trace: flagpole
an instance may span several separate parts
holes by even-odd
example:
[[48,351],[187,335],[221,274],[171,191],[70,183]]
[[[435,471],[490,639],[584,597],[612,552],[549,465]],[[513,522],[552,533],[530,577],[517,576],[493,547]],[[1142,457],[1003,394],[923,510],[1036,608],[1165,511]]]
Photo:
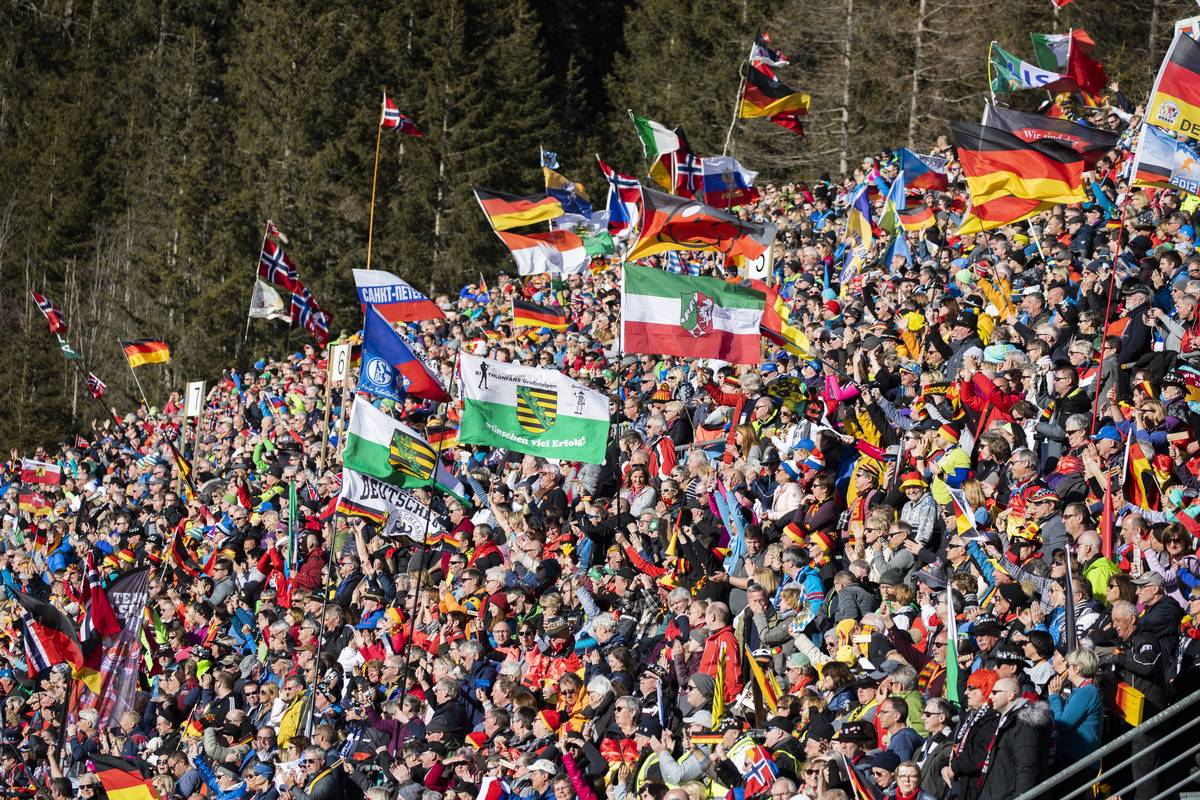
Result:
[[734,108],[730,126],[728,130],[722,153],[722,156],[727,155],[732,146],[733,137],[740,109],[740,105],[746,81],[746,75],[740,71],[743,63],[749,68],[753,68],[750,64],[750,57],[754,52],[754,44],[752,43],[750,54],[744,61],[739,63],[739,80],[737,94],[735,98]]
[[133,377],[142,399],[143,403],[148,410],[150,406],[149,405],[148,400],[139,379],[137,377],[135,369],[129,360],[128,354],[125,353],[124,348],[119,337],[117,339],[119,347],[121,348],[124,358]]
[[[418,574],[418,579],[413,588],[414,594],[412,605],[413,610],[409,620],[403,655],[404,665],[404,675],[400,696],[405,696],[408,691],[410,654],[417,618],[421,611],[422,601],[422,585],[429,567],[428,558],[429,553],[428,536],[432,524],[433,506],[433,492],[437,487],[437,475],[441,464],[440,459],[446,439],[445,430],[447,425],[443,422],[443,429],[436,448],[430,487],[430,502],[427,508],[424,531],[419,546],[421,550],[421,568]],[[461,353],[461,346],[456,350],[452,375],[457,376]],[[449,408],[447,408],[445,422],[449,423]],[[452,405],[453,398],[446,405]],[[426,425],[426,437],[428,432]]]
[[1105,314],[1101,324],[1100,352],[1089,433],[1094,435],[1097,418],[1101,392],[1104,381],[1103,369],[1105,358],[1105,352],[1104,341],[1107,335],[1110,318],[1117,266],[1116,261],[1120,257],[1122,244],[1125,232],[1126,215],[1130,198],[1128,190],[1121,207],[1120,227],[1118,233],[1111,269],[1105,309]]
[[[368,239],[368,245],[366,263],[366,269],[371,269],[371,262],[373,238],[373,221],[375,205],[378,170],[383,118],[383,107],[381,104],[381,112],[379,122],[377,126],[377,139],[375,153],[370,209]],[[386,101],[386,87],[384,87],[384,97]]]

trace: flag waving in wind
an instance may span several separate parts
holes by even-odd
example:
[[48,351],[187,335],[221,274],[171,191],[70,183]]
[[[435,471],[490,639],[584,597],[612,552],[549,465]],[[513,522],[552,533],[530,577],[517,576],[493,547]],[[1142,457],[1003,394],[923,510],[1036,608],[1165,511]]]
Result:
[[60,309],[48,298],[36,292],[31,292],[32,298],[40,311],[42,312],[48,322],[51,333],[61,336],[67,332],[67,325],[64,317]]
[[600,169],[609,183],[610,188],[608,198],[607,209],[609,214],[608,225],[608,232],[618,239],[628,238],[637,228],[640,218],[642,199],[642,187],[640,182],[629,176],[618,173],[596,155],[597,161]]
[[382,102],[380,125],[383,129],[394,130],[415,137],[420,137],[424,135],[411,119],[400,112],[398,106],[388,98],[385,92]]
[[359,376],[358,390],[399,401],[408,395],[446,402],[450,397],[436,375],[418,356],[406,340],[390,326],[378,309],[368,305],[365,315],[361,366]]

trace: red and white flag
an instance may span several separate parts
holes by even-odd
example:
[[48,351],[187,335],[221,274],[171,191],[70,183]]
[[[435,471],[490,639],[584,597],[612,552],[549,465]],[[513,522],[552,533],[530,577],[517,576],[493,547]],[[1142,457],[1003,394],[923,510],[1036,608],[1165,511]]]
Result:
[[67,333],[67,326],[64,316],[59,308],[48,298],[36,292],[30,291],[36,305],[46,318],[52,333],[57,335],[61,335]]
[[398,106],[388,98],[385,92],[383,96],[380,125],[386,129],[395,130],[416,137],[420,137],[424,135],[411,119],[400,112]]
[[87,378],[87,387],[89,392],[94,398],[99,399],[103,397],[106,391],[106,384],[97,376],[93,373],[89,372]]
[[20,477],[22,482],[28,484],[40,484],[55,485],[61,483],[61,468],[55,463],[40,461],[32,459],[21,459]]

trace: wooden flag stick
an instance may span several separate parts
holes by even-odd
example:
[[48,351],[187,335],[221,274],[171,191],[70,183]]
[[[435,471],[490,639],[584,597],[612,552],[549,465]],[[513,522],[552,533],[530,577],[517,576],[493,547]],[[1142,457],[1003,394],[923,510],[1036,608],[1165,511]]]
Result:
[[143,403],[148,410],[150,407],[146,395],[134,368],[129,359],[128,355],[125,351],[124,346],[118,336],[118,344],[122,351],[125,360],[141,396]]
[[[366,263],[366,269],[371,269],[371,263],[373,236],[373,221],[375,205],[378,170],[383,118],[383,106],[381,101],[381,109],[379,122],[377,126],[377,140],[375,153],[369,221],[368,244]],[[386,98],[386,86],[384,89],[384,98]]]

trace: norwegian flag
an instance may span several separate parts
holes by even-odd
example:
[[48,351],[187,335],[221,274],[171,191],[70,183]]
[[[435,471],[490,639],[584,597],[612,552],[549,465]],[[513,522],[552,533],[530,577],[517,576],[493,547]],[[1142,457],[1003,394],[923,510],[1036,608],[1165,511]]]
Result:
[[271,237],[276,239],[283,244],[288,244],[289,240],[288,239],[274,222],[269,219],[266,224],[268,237]]
[[607,207],[609,215],[608,232],[617,238],[625,238],[631,236],[637,229],[640,220],[642,204],[642,187],[639,181],[629,176],[617,172],[597,156],[598,165],[610,185]]
[[744,768],[742,773],[745,784],[745,796],[749,797],[769,789],[779,774],[779,770],[766,748],[756,744],[745,753],[743,761]]
[[86,561],[86,583],[81,596],[81,604],[86,609],[79,631],[79,639],[81,643],[86,643],[95,636],[100,639],[113,636],[121,631],[121,626],[109,601],[107,594],[102,588],[99,574],[94,562],[94,554],[89,551]]
[[329,338],[329,317],[320,307],[313,296],[306,287],[300,286],[298,291],[293,292],[291,298],[291,314],[293,323],[306,329],[313,335],[320,347],[325,347]]
[[702,159],[689,152],[685,154],[677,151],[675,168],[676,180],[676,193],[682,196],[694,197],[699,193],[703,193],[703,174]]
[[43,313],[49,325],[50,330],[53,334],[60,335],[67,333],[67,325],[64,317],[60,309],[48,298],[36,292],[31,291],[31,295],[40,311]]
[[258,270],[259,277],[288,291],[295,292],[302,287],[298,278],[298,274],[282,248],[273,241],[266,241],[260,254],[260,260]]
[[380,125],[385,129],[394,130],[415,137],[424,136],[411,119],[400,112],[397,105],[384,94],[383,99]]
[[89,392],[94,398],[99,399],[103,397],[106,391],[106,384],[97,376],[93,373],[89,372],[87,376],[87,387]]

